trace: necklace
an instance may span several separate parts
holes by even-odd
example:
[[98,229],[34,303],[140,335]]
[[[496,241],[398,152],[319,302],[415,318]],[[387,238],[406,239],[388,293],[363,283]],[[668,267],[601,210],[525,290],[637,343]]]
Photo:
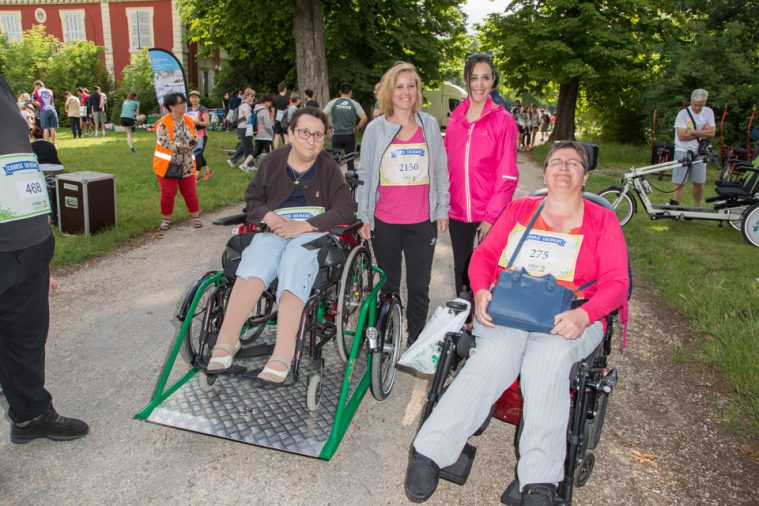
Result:
[[308,169],[301,173],[296,172],[288,163],[287,168],[290,174],[292,174],[293,182],[296,186],[300,184],[300,180],[303,179],[304,176],[310,172],[311,168],[310,166]]

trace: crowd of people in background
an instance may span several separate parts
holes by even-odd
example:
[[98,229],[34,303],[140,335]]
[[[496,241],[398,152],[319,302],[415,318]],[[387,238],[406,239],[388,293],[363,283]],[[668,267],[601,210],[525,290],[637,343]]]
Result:
[[518,99],[511,111],[512,115],[517,123],[519,134],[518,148],[524,151],[530,151],[535,147],[538,133],[541,133],[540,140],[542,142],[546,140],[554,122],[555,118],[548,109],[539,109],[538,104],[526,105],[522,105]]

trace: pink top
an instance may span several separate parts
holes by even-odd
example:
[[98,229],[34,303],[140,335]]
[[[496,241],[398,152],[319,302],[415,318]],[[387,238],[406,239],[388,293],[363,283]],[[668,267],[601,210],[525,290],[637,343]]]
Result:
[[[621,315],[623,322],[627,321],[627,304],[629,285],[628,256],[626,244],[620,224],[614,213],[586,199],[585,203],[582,227],[571,232],[582,234],[584,238],[577,258],[574,285],[579,286],[593,280],[598,280],[583,291],[583,296],[589,300],[581,307],[588,315],[590,323],[600,320],[618,308],[622,307]],[[498,265],[499,259],[506,245],[509,234],[517,223],[526,226],[543,197],[526,197],[511,202],[495,223],[484,241],[477,247],[472,255],[468,272],[474,295],[480,290],[489,290],[496,281],[503,268]]]
[[510,201],[517,187],[519,175],[517,164],[517,127],[512,115],[488,98],[480,118],[471,123],[467,121],[466,116],[470,102],[468,97],[452,112],[446,130],[445,140],[450,180],[450,218],[468,223],[486,221],[493,224]]
[[[429,207],[429,183],[406,186],[390,186],[382,185],[382,178],[378,188],[379,193],[375,210],[375,217],[385,223],[398,224],[413,224],[428,221],[430,216]],[[424,144],[426,147],[426,142],[421,126],[409,139],[404,141],[395,137],[389,146],[388,151]],[[388,168],[381,164],[380,172]],[[424,155],[429,159],[428,152]]]

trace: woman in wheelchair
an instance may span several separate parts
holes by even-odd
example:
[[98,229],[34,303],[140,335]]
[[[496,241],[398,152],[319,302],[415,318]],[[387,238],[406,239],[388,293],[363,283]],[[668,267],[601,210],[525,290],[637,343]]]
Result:
[[[563,480],[570,406],[569,376],[572,365],[590,354],[600,344],[604,330],[604,317],[626,302],[629,283],[627,251],[621,227],[613,212],[582,198],[582,190],[588,176],[588,155],[581,144],[571,141],[561,141],[554,144],[546,158],[543,174],[548,191],[546,197],[526,197],[512,202],[495,223],[490,233],[474,252],[469,269],[469,275],[475,297],[475,320],[472,333],[476,336],[476,346],[466,364],[442,397],[414,440],[405,484],[408,498],[418,503],[430,497],[436,488],[440,470],[456,462],[468,439],[486,420],[494,403],[520,374],[524,403],[517,475],[522,491],[522,505],[552,505],[557,484]],[[520,329],[494,325],[487,311],[492,295],[490,289],[509,260],[526,227],[536,213],[540,213],[512,264],[515,270],[523,267],[532,275],[554,274],[561,285],[574,289],[591,281],[596,281],[582,291],[583,305],[556,315],[551,333],[528,332]]]
[[318,249],[309,250],[301,246],[319,237],[334,226],[353,221],[354,205],[349,189],[337,163],[323,148],[328,122],[324,113],[317,109],[307,107],[297,111],[292,117],[289,132],[292,143],[269,153],[245,192],[247,223],[266,224],[266,231],[255,235],[243,253],[218,339],[207,368],[208,372],[218,373],[230,368],[233,357],[240,348],[239,335],[244,322],[265,289],[276,279],[278,312],[275,347],[271,357],[257,378],[272,383],[285,382],[295,350],[295,340],[301,316],[319,268],[317,259]]

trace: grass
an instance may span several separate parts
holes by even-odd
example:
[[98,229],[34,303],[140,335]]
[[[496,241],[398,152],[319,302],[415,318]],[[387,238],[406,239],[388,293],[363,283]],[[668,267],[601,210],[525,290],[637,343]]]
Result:
[[[736,395],[724,416],[731,426],[744,428],[759,437],[759,261],[759,250],[746,242],[739,231],[708,221],[693,221],[649,220],[638,201],[638,212],[624,230],[635,272],[653,284],[665,303],[685,315],[699,334],[691,340],[695,344],[676,351],[675,359],[694,358],[707,364],[729,381]],[[597,192],[609,185],[619,185],[621,173],[632,165],[647,165],[649,156],[648,147],[635,147],[603,143],[600,147],[600,168],[588,179],[588,190]],[[713,194],[716,171],[712,169],[707,176],[706,196]],[[667,191],[673,187],[666,176],[661,182],[655,177],[650,180],[658,188]],[[650,196],[654,202],[667,202],[669,194],[654,192]],[[535,149],[536,160],[542,160],[548,149],[547,144]],[[689,185],[685,192],[685,204],[692,202]]]
[[[90,236],[78,235],[61,235],[56,231],[57,245],[53,265],[60,266],[74,263],[109,252],[119,244],[146,231],[155,230],[161,219],[159,204],[159,192],[157,180],[152,169],[152,159],[155,143],[154,132],[139,131],[134,134],[136,153],[131,153],[126,142],[126,134],[118,132],[110,132],[106,138],[95,138],[72,139],[70,133],[61,131],[57,144],[60,158],[67,172],[90,171],[102,172],[115,175],[117,194],[117,226]],[[250,178],[238,169],[229,167],[219,146],[234,147],[237,138],[234,133],[210,132],[208,146],[205,152],[206,158],[215,175],[212,179],[198,183],[198,193],[202,212],[210,210],[243,200],[243,193]],[[179,193],[175,203],[173,223],[187,218],[189,214]]]

